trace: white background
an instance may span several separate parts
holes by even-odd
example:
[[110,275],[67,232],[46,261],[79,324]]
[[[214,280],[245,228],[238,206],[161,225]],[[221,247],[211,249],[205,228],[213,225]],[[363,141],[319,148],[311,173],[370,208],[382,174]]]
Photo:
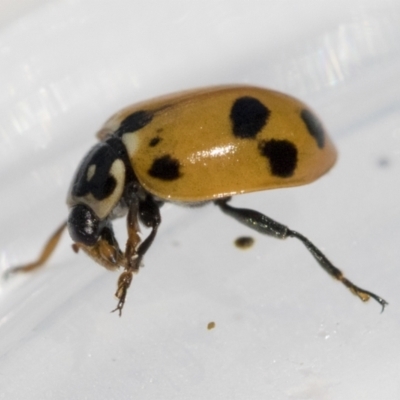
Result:
[[[106,271],[83,254],[73,254],[67,234],[47,268],[35,274],[0,282],[0,399],[211,399],[400,399],[400,200],[400,5],[398,1],[368,0],[307,1],[205,0],[198,1],[96,0],[21,1],[11,0],[0,3],[0,271],[35,258],[47,237],[67,216],[65,197],[74,169],[95,140],[94,133],[113,112],[133,102],[174,91],[223,83],[251,83],[289,93],[309,103],[322,118],[338,148],[340,157],[334,170],[312,185],[240,196],[232,203],[261,211],[311,238],[352,281],[386,298],[390,304],[382,315],[377,302],[363,303],[324,272],[301,244],[292,239],[280,241],[254,233],[225,216],[213,205],[193,210],[168,205],[162,208],[163,224],[138,276],[134,278],[122,318],[109,312],[116,306],[114,295],[118,274]],[[245,251],[234,248],[233,241],[244,233],[257,239],[253,248]],[[119,221],[117,231],[124,235],[124,221]],[[217,323],[213,330],[206,330],[210,321]]]

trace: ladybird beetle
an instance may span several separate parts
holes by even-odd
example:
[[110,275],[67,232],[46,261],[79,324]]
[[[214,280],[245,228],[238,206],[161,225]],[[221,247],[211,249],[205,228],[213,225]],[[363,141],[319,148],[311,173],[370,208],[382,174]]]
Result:
[[[212,202],[226,214],[258,232],[281,239],[292,237],[301,241],[323,269],[346,286],[364,302],[373,297],[384,308],[388,303],[382,298],[353,284],[326,257],[314,244],[301,234],[254,210],[237,208],[228,204],[231,196],[248,192],[306,184],[315,180],[329,170],[336,161],[336,150],[321,124],[311,110],[300,101],[279,92],[250,86],[223,86],[179,93],[127,107],[110,118],[97,135],[100,142],[91,149],[78,168],[68,194],[69,218],[48,241],[38,260],[33,263],[11,269],[10,273],[31,271],[43,265],[53,251],[67,225],[75,251],[81,249],[97,262],[110,270],[122,269],[116,293],[118,304],[115,310],[121,314],[133,275],[139,270],[144,256],[152,244],[161,222],[160,208],[166,201],[182,205],[197,205]],[[112,228],[112,219],[127,216],[128,239],[124,252],[120,249]],[[142,242],[139,236],[139,222],[152,230]]]

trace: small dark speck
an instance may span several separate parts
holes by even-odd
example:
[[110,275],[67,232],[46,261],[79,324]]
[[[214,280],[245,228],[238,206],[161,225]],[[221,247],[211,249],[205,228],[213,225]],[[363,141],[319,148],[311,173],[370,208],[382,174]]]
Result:
[[215,322],[209,322],[207,326],[208,331],[209,330],[214,329],[216,325]]
[[237,238],[234,243],[235,243],[236,247],[240,248],[241,249],[248,249],[252,247],[254,243],[254,238],[245,236],[244,236]]
[[157,137],[152,138],[149,142],[149,146],[151,147],[155,147],[162,139],[161,138],[157,136]]
[[377,161],[377,165],[381,168],[385,168],[389,167],[391,163],[389,159],[388,158],[383,156],[384,157],[380,157]]

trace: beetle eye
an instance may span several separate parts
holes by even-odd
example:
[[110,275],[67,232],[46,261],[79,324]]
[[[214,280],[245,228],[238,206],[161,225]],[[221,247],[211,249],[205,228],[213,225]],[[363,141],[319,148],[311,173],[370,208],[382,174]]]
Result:
[[100,233],[100,222],[98,218],[93,211],[87,205],[83,204],[79,204],[71,208],[68,220],[68,227],[71,238],[76,242],[89,246],[93,246],[97,241],[99,237]]

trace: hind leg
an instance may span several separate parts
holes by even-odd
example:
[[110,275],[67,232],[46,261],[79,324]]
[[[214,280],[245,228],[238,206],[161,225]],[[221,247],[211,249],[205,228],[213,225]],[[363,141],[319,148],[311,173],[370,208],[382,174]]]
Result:
[[214,202],[224,213],[232,217],[243,224],[261,233],[281,239],[285,239],[288,237],[296,238],[301,241],[323,269],[333,277],[341,282],[363,301],[366,301],[372,298],[378,302],[382,307],[382,312],[388,303],[381,297],[369,291],[363,289],[357,286],[347,279],[339,269],[333,265],[323,253],[309,240],[301,234],[292,230],[287,227],[256,211],[248,209],[236,208],[227,204],[229,199],[223,199]]

